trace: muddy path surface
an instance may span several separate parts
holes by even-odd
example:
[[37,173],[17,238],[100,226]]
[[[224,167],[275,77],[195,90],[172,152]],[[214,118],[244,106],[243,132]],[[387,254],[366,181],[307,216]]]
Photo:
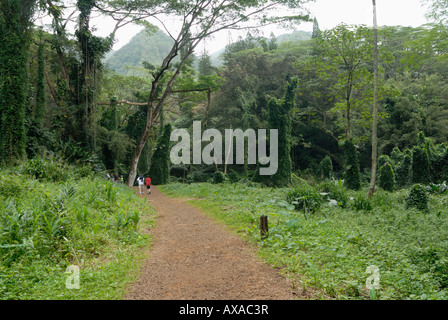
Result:
[[152,187],[152,194],[147,196],[138,195],[147,198],[157,211],[157,217],[154,229],[150,231],[153,237],[153,241],[146,260],[138,280],[130,285],[125,298],[131,300],[235,300],[286,300],[306,298],[305,294],[292,290],[289,281],[280,275],[278,271],[265,263],[256,255],[256,248],[246,243],[224,225],[213,220],[198,209],[191,206],[181,199],[170,198],[166,196],[155,187]]

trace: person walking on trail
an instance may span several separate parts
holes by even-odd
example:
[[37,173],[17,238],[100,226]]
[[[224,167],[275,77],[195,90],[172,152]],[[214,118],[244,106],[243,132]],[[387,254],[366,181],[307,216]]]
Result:
[[139,188],[139,192],[140,194],[144,194],[144,179],[143,175],[140,175],[137,179],[138,184]]
[[151,192],[151,179],[148,175],[145,180],[147,189],[147,194],[150,194]]

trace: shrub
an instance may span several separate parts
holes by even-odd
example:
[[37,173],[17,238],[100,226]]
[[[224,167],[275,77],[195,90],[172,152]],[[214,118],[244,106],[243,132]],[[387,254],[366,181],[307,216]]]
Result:
[[154,185],[162,185],[167,183],[169,178],[170,150],[170,137],[172,129],[171,123],[164,126],[162,134],[158,140],[156,149],[153,154],[151,160],[151,164],[149,172],[149,176],[150,176]]
[[388,156],[386,155],[382,155],[378,157],[378,164],[377,162],[378,168],[381,168],[383,166],[387,163],[392,163],[391,158]]
[[331,178],[333,171],[333,167],[331,158],[328,156],[326,156],[320,163],[320,170],[324,179],[328,179]]
[[2,196],[6,198],[10,197],[14,197],[18,196],[25,190],[25,186],[22,180],[24,178],[23,176],[15,175],[16,176],[10,175],[5,175],[1,174],[0,177],[0,196]]
[[386,162],[380,169],[379,176],[379,186],[383,189],[391,192],[394,190],[395,184],[395,175],[392,167],[390,163]]
[[405,153],[401,152],[399,148],[398,147],[394,147],[391,153],[390,158],[393,163],[394,166],[396,166],[401,162],[403,161]]
[[430,182],[430,173],[431,175],[430,166],[430,160],[427,148],[423,145],[418,145],[413,148],[412,153],[413,157],[412,162],[412,183],[421,183],[425,184]]
[[316,189],[311,186],[307,185],[302,185],[291,189],[287,192],[286,199],[287,202],[294,205],[295,209],[299,211],[309,212],[313,212],[317,211],[320,207],[323,201],[321,194]]
[[360,190],[360,169],[358,156],[358,152],[355,146],[350,139],[344,143],[345,159],[345,174],[344,172],[345,183],[348,189],[356,190]]
[[347,190],[343,185],[341,181],[336,181],[328,181],[321,184],[319,188],[321,192],[328,193],[327,195],[328,199],[332,199],[337,201],[338,206],[344,208],[347,206],[349,198],[348,195]]
[[213,182],[216,184],[222,183],[225,181],[225,177],[226,178],[224,173],[220,171],[216,171],[214,174]]
[[417,184],[413,186],[405,199],[405,204],[406,208],[414,207],[420,210],[428,210],[428,197],[424,186]]
[[407,148],[405,152],[404,152],[402,160],[397,164],[395,172],[395,178],[397,186],[402,187],[407,187],[410,183],[412,172],[412,152],[408,149]]
[[362,194],[357,194],[353,199],[352,208],[358,211],[364,210],[362,211],[370,211],[373,209],[373,205],[371,199]]

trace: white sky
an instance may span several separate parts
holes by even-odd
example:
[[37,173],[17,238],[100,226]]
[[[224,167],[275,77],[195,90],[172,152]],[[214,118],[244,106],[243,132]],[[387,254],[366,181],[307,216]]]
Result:
[[[315,2],[308,5],[311,15],[317,17],[321,30],[330,29],[341,23],[352,24],[361,24],[372,25],[373,21],[372,0],[316,0]],[[426,10],[421,4],[420,0],[376,0],[377,6],[377,17],[378,25],[382,26],[385,25],[392,26],[396,25],[417,27],[426,23],[425,14]],[[229,43],[229,31],[223,31],[215,36],[214,39],[206,40],[206,44],[210,53],[212,53],[222,48]],[[132,26],[125,27],[117,33],[118,42],[114,45],[114,51],[127,43],[133,36],[141,30],[141,27]],[[265,36],[269,36],[272,30],[276,36],[284,33],[290,33],[286,30],[276,30],[271,28],[264,31]],[[297,29],[307,31],[312,31],[312,23],[305,23],[300,25]],[[238,37],[238,33],[234,33],[231,38],[234,42]]]
[[[352,24],[359,24],[372,25],[373,21],[373,17],[372,0],[317,0],[307,5],[312,16],[315,16],[318,20],[320,29],[330,29],[341,23]],[[416,27],[428,23],[424,17],[426,10],[421,5],[420,0],[376,0],[377,6],[377,14],[378,26],[387,25],[391,26],[395,25],[410,26]],[[229,40],[237,41],[238,35],[244,36],[247,32],[233,32],[231,38],[229,31],[223,31],[215,35],[213,39],[207,39],[204,44],[208,49],[210,54],[224,47],[229,43]],[[116,50],[128,43],[130,39],[140,31],[142,27],[131,25],[127,25],[117,31],[116,35],[117,41],[112,49]],[[104,20],[100,18],[92,20],[94,27],[96,20],[97,34],[104,36],[108,35],[113,27],[113,23],[108,23]],[[284,29],[275,29],[271,28],[263,30],[265,36],[269,36],[272,30],[276,36],[282,34],[292,32]],[[299,30],[312,31],[312,23],[303,23],[296,28]]]

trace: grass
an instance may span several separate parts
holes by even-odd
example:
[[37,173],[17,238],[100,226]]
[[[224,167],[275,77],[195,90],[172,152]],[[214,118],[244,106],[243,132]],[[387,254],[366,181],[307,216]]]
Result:
[[[78,170],[65,164],[61,166],[52,162],[51,165],[62,173],[50,175],[47,162],[43,161],[46,177],[33,175],[36,164],[35,160],[31,165],[0,171],[0,299],[25,299],[29,300],[80,299],[86,300],[113,299],[121,299],[125,292],[126,285],[136,277],[140,264],[144,258],[144,248],[150,245],[151,238],[144,231],[154,223],[154,210],[148,203],[136,196],[134,191],[123,185],[112,183],[100,177],[92,176],[87,169]],[[78,265],[80,272],[80,289],[68,289],[65,284],[70,275],[66,271],[69,265]]]
[[[356,192],[347,190],[341,186],[331,187],[327,182],[314,187],[318,192],[326,194],[316,210],[306,212],[297,210],[293,200],[286,198],[291,189],[276,189],[240,184],[216,184],[202,183],[186,185],[178,183],[163,186],[161,190],[172,196],[201,199],[206,201],[194,201],[194,205],[203,209],[213,216],[226,223],[248,241],[258,244],[260,255],[269,263],[278,268],[304,288],[320,289],[322,299],[370,299],[371,295],[366,286],[371,274],[366,272],[368,266],[378,266],[380,274],[380,289],[374,292],[377,299],[387,300],[392,299],[446,299],[448,291],[448,226],[447,195],[429,195],[429,211],[420,211],[416,209],[405,209],[404,202],[409,190],[390,192],[377,190],[372,201],[367,199],[367,190]],[[261,215],[267,215],[269,220],[269,237],[261,240],[258,221]]]

